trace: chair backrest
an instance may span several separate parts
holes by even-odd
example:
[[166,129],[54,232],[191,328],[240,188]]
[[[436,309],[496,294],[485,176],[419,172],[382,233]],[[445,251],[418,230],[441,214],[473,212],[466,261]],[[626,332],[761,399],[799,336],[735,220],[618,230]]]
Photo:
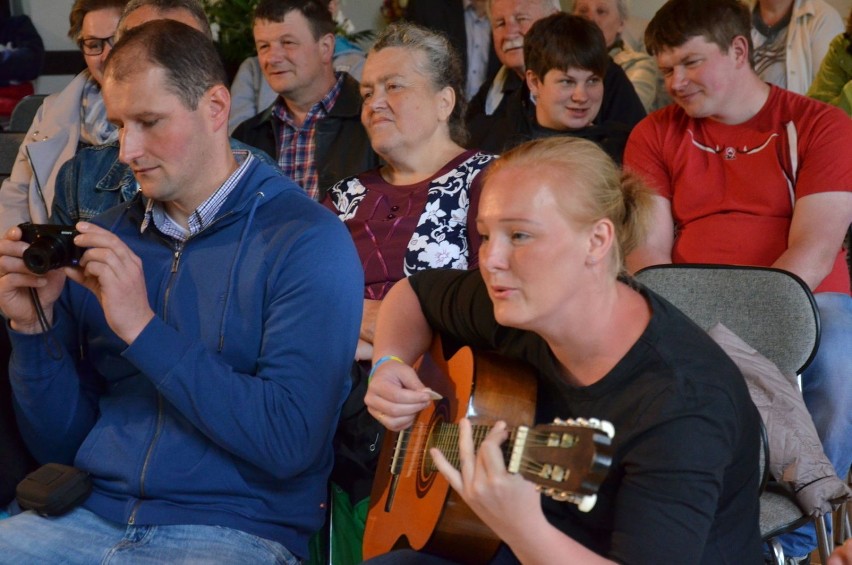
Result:
[[16,105],[11,115],[9,125],[7,129],[11,132],[28,132],[36,113],[42,104],[44,99],[48,95],[42,94],[34,94],[25,97]]
[[636,273],[637,280],[673,304],[705,330],[720,322],[776,365],[786,375],[796,375],[809,364],[816,352],[819,340],[819,315],[812,293],[802,280],[789,272],[774,268],[716,265],[681,264],[652,266]]
[[16,159],[19,148],[25,137],[25,133],[0,132],[0,182],[10,175]]

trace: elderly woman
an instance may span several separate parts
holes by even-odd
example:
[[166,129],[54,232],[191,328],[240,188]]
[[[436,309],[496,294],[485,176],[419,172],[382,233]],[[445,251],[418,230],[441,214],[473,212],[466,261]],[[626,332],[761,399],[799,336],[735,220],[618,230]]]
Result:
[[476,265],[479,240],[474,230],[469,229],[467,217],[474,217],[480,189],[479,174],[494,156],[463,148],[468,136],[464,126],[463,76],[458,56],[445,37],[413,24],[396,24],[388,27],[368,53],[360,89],[363,97],[362,120],[374,150],[386,164],[381,167],[341,181],[331,188],[324,202],[346,223],[358,249],[365,272],[365,306],[358,359],[369,359],[375,315],[379,302],[393,283],[416,271],[431,268],[468,268]]
[[622,67],[633,85],[647,112],[659,109],[670,101],[664,87],[661,75],[654,59],[645,53],[635,51],[619,37],[628,17],[627,0],[575,0],[573,9],[573,13],[591,20],[602,30],[610,55],[617,64]]
[[69,35],[82,50],[88,68],[73,79],[69,85],[59,93],[46,98],[31,125],[10,176],[0,188],[0,233],[4,233],[12,226],[28,221],[43,223],[48,220],[54,193],[56,176],[62,164],[74,155],[81,146],[98,145],[114,141],[117,137],[117,129],[108,122],[100,90],[104,62],[111,49],[120,16],[127,0],[76,0],[71,10]]
[[[459,437],[460,471],[454,469],[436,448],[429,451],[444,476],[478,516],[505,542],[497,557],[499,563],[560,563],[761,563],[758,488],[759,416],[737,367],[702,330],[665,300],[623,276],[623,257],[641,239],[650,214],[650,195],[590,141],[558,136],[525,144],[503,155],[487,173],[476,225],[482,236],[479,271],[463,272],[447,270],[418,273],[394,286],[381,307],[374,346],[376,369],[365,400],[370,411],[391,430],[403,430],[433,398],[410,366],[429,345],[434,327],[446,344],[466,344],[528,361],[540,377],[536,421],[547,422],[556,417],[608,420],[614,427],[612,463],[591,511],[585,514],[569,503],[543,499],[529,480],[507,472],[501,445],[508,437],[506,425],[497,421],[475,453],[468,420],[462,420]],[[370,561],[380,563],[433,562],[422,554],[392,552]]]
[[492,160],[494,156],[464,149],[467,134],[462,119],[465,109],[463,94],[464,77],[458,56],[445,37],[415,25],[402,23],[389,26],[376,41],[367,56],[361,81],[362,121],[376,153],[383,159],[385,166],[342,180],[332,187],[323,202],[347,224],[360,256],[365,274],[364,311],[356,363],[353,368],[353,391],[344,407],[336,438],[336,456],[332,479],[357,505],[352,525],[335,524],[331,532],[350,531],[359,538],[363,532],[363,522],[383,427],[367,413],[362,400],[366,390],[376,311],[390,286],[413,272],[433,268],[465,269],[476,265],[479,239],[467,220],[475,216],[480,190],[480,173]]

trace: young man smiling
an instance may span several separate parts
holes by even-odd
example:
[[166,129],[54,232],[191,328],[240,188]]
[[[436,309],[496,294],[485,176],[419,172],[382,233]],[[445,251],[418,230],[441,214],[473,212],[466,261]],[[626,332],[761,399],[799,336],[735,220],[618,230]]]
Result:
[[[659,263],[712,263],[772,266],[797,274],[814,291],[821,318],[821,338],[816,357],[802,375],[803,395],[827,454],[839,476],[845,477],[852,463],[852,387],[848,386],[852,375],[852,296],[842,242],[852,219],[852,124],[841,110],[763,82],[752,67],[750,30],[751,14],[738,0],[670,0],[657,13],[646,30],[646,47],[655,55],[675,104],[652,114],[633,130],[626,149],[625,164],[657,189],[654,228],[646,243],[627,259],[632,270]],[[784,537],[782,541],[787,555],[805,556],[815,547],[813,528]]]
[[601,115],[602,103],[605,95],[604,78],[608,66],[613,64],[608,56],[602,32],[594,23],[579,16],[557,13],[536,21],[525,36],[524,52],[527,85],[535,103],[519,92],[513,95],[505,116],[494,128],[485,148],[500,153],[525,141],[543,137],[565,135],[585,138],[595,142],[620,165],[630,128],[624,124]]
[[[525,82],[524,37],[536,22],[559,11],[559,2],[555,0],[489,0],[489,15],[492,27],[493,44],[503,65],[493,79],[483,84],[476,96],[471,100],[466,117],[466,121],[471,138],[469,146],[493,152],[502,150],[501,144],[495,144],[493,137],[505,126],[501,123],[509,113],[525,111],[532,117],[534,104],[526,104],[530,99],[530,92]],[[603,76],[604,92],[600,114],[603,118],[623,123],[631,128],[646,115],[640,99],[623,70],[617,65],[608,65]]]

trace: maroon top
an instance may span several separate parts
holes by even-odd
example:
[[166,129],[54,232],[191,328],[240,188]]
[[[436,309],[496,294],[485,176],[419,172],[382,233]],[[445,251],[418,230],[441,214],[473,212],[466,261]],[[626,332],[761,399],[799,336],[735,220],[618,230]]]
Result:
[[[464,151],[427,179],[411,185],[392,185],[381,176],[380,169],[373,169],[356,176],[367,191],[354,216],[344,221],[355,243],[364,270],[366,299],[381,300],[394,283],[405,277],[403,266],[409,243],[426,206],[429,187],[435,179],[445,175],[474,155],[477,151]],[[469,247],[469,269],[477,268],[480,238],[472,222],[468,222],[467,234]],[[481,180],[478,174],[471,185],[468,217],[474,219],[478,208]],[[322,202],[335,213],[340,212],[328,196]]]

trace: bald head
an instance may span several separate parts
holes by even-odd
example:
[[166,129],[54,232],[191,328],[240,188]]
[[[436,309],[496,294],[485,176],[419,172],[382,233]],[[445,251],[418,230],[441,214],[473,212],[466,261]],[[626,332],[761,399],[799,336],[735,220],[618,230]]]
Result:
[[166,19],[181,22],[205,34],[208,38],[212,40],[212,33],[208,19],[201,5],[198,0],[130,0],[125,7],[119,24],[118,33],[119,37],[126,31],[153,20]]
[[195,110],[201,97],[213,86],[228,84],[226,73],[214,44],[207,36],[196,29],[180,22],[169,19],[157,19],[127,30],[116,44],[106,62],[105,79],[120,82],[126,81],[129,76],[153,66],[163,68],[166,79],[166,88],[180,99],[186,108]]

